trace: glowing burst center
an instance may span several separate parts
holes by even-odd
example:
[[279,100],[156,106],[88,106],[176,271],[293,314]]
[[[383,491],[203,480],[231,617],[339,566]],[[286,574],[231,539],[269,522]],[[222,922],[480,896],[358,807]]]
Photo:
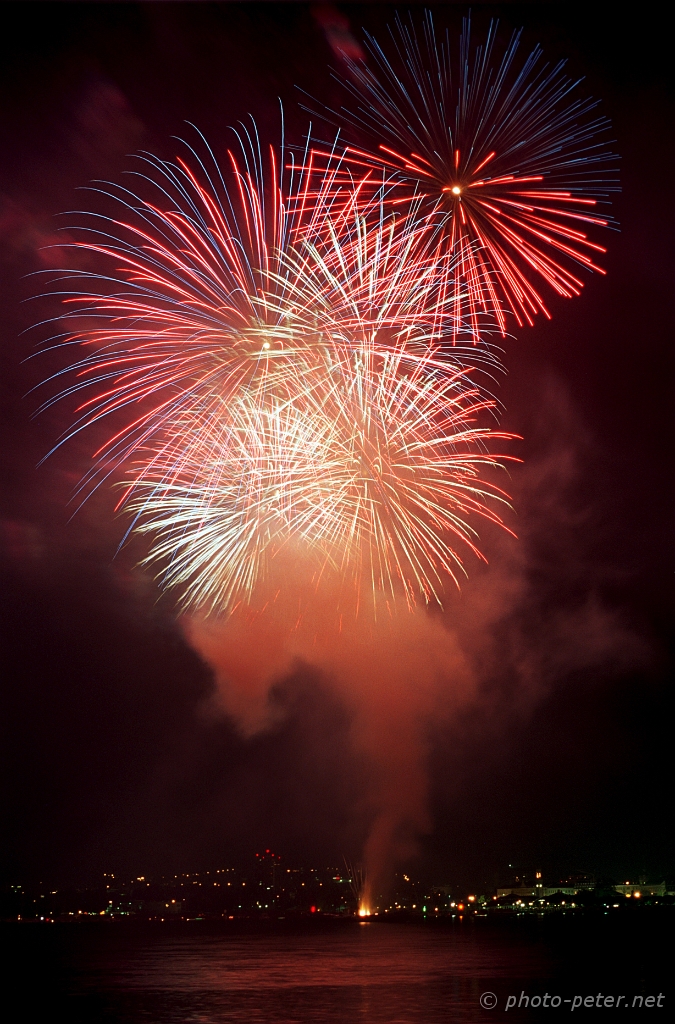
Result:
[[458,185],[456,185],[451,188],[452,195],[453,194],[457,196],[461,194],[461,189]]

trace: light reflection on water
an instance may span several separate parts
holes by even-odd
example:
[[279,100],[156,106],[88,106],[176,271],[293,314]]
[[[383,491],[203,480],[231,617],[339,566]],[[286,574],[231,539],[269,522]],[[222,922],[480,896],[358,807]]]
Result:
[[[0,923],[5,979],[0,1005],[21,1007],[7,1020],[46,1023],[61,1019],[70,1024],[309,1024],[438,1024],[505,1021],[523,1024],[565,1018],[565,1005],[558,1011],[541,1008],[544,993],[559,994],[571,1004],[573,996],[603,993],[626,998],[666,993],[666,1005],[671,1006],[673,912],[659,907],[634,912],[511,919],[400,925],[338,921],[288,927],[271,923],[250,934],[240,929],[259,926],[247,923],[217,933],[200,926],[55,925]],[[517,999],[522,991],[537,1000],[535,1008],[505,1011],[507,998]],[[480,995],[495,992],[497,1009],[481,1009]]]
[[[452,977],[503,976],[513,970],[515,947],[491,942],[483,936],[435,933],[395,926],[366,928],[344,935],[325,934],[306,936],[251,936],[235,939],[216,937],[178,941],[139,951],[137,959],[115,978],[117,983],[133,987],[187,991],[204,988],[227,991],[302,986],[340,986],[406,985]],[[535,971],[542,966],[542,953],[531,946],[520,947],[520,967]]]
[[414,1024],[435,1024],[442,1021],[472,1021],[486,1018],[479,1004],[480,994],[501,979],[542,977],[550,966],[547,952],[536,944],[502,941],[462,930],[441,932],[405,927],[368,925],[336,934],[216,936],[163,939],[128,951],[93,951],[79,969],[72,995],[92,1016],[70,1017],[76,1019],[161,1024],[220,1024],[243,1021],[253,1024]]

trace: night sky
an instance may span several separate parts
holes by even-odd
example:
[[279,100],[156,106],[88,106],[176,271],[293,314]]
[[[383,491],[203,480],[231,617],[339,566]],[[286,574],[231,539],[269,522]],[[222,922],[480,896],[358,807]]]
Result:
[[[146,873],[204,869],[243,861],[264,843],[290,863],[358,861],[369,820],[361,798],[363,766],[350,747],[350,712],[320,672],[308,664],[276,682],[274,726],[246,740],[214,705],[214,678],[177,625],[171,602],[135,564],[142,550],[135,541],[116,556],[125,523],[114,515],[112,494],[103,490],[73,519],[69,500],[95,446],[93,436],[71,443],[36,468],[73,415],[66,403],[34,418],[41,396],[27,392],[65,362],[59,353],[27,360],[46,333],[34,323],[59,312],[55,300],[26,301],[43,287],[34,272],[60,264],[58,214],[87,203],[78,188],[99,177],[118,181],[139,147],[171,158],[189,120],[222,152],[230,140],[227,127],[251,112],[265,137],[277,141],[278,97],[282,97],[289,133],[300,139],[306,124],[295,85],[332,104],[338,96],[327,67],[335,61],[318,6],[303,3],[6,4],[1,66],[0,249],[2,256],[2,504],[0,534],[5,672],[2,705],[1,880],[87,881],[107,871]],[[519,541],[483,532],[489,567],[478,570],[443,612],[480,677],[479,693],[456,713],[428,723],[433,831],[421,838],[416,870],[440,880],[491,886],[511,862],[524,870],[589,871],[609,877],[675,877],[672,836],[672,685],[668,647],[672,608],[672,167],[673,96],[665,17],[655,5],[623,15],[615,4],[474,5],[476,29],[497,14],[505,33],[524,24],[526,52],[539,41],[550,61],[564,57],[613,122],[623,186],[614,208],[622,231],[605,233],[607,276],[590,275],[580,299],[549,301],[553,319],[516,332],[505,344],[504,427],[523,436],[510,483]],[[338,5],[356,37],[362,26],[379,35],[397,7],[383,3]],[[466,6],[435,4],[436,24],[457,30]]]

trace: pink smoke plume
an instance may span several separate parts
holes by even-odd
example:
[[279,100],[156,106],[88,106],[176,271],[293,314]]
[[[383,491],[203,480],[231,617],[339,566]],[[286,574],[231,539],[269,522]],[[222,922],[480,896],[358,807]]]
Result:
[[367,764],[361,809],[371,821],[363,856],[367,903],[371,890],[384,888],[395,865],[415,854],[417,837],[430,830],[426,739],[429,716],[445,716],[472,699],[475,686],[473,674],[457,642],[457,637],[424,611],[420,610],[366,625],[355,620],[343,625],[342,631],[322,630],[315,616],[309,616],[294,630],[287,630],[283,614],[247,619],[235,615],[224,621],[192,618],[185,623],[190,641],[215,671],[221,702],[246,736],[272,726],[279,711],[270,698],[271,687],[302,662],[319,669],[327,684],[335,690],[351,714],[351,740],[354,754]]

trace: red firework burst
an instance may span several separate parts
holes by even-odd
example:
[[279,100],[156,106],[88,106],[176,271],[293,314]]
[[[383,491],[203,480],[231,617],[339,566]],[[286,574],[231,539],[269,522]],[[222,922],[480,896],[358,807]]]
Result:
[[449,38],[439,39],[428,11],[421,31],[397,18],[387,53],[370,37],[367,44],[373,67],[348,59],[353,82],[342,81],[354,102],[340,111],[318,110],[322,118],[347,125],[353,141],[346,149],[341,180],[368,169],[381,171],[370,179],[382,188],[382,175],[387,176],[389,202],[405,212],[413,202],[419,226],[441,251],[453,251],[455,261],[447,269],[448,285],[457,297],[457,323],[464,321],[478,335],[480,314],[489,311],[506,333],[505,309],[513,313],[518,324],[532,323],[535,313],[549,314],[536,279],[542,279],[562,297],[577,295],[584,284],[576,268],[603,272],[595,260],[606,249],[588,237],[588,229],[609,226],[610,218],[596,208],[617,187],[613,169],[615,158],[604,141],[610,122],[595,113],[596,101],[575,98],[577,83],[564,74],[564,61],[553,67],[541,63],[541,50],[537,47],[518,68],[517,61],[520,34],[515,32],[500,59],[496,59],[496,22],[491,24],[485,44],[471,47],[469,20],[465,20],[457,63],[451,60]]

